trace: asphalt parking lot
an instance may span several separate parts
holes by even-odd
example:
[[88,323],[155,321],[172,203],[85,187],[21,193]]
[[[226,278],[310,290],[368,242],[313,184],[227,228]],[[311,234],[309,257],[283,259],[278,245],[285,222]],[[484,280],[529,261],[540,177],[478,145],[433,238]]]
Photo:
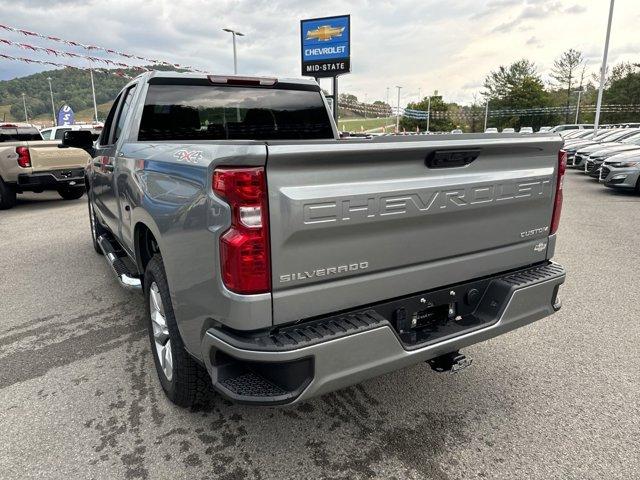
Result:
[[563,308],[557,315],[464,351],[474,359],[474,366],[456,375],[437,374],[421,364],[291,408],[263,408],[234,405],[214,395],[206,406],[190,412],[171,405],[164,397],[157,380],[145,332],[142,296],[121,290],[104,261],[91,247],[85,200],[61,202],[56,194],[24,195],[14,210],[0,212],[0,423],[0,478],[89,478],[349,479],[588,478],[640,478],[640,196],[609,191],[576,171],[567,172],[564,209],[556,257],[568,270],[568,280],[562,290]]

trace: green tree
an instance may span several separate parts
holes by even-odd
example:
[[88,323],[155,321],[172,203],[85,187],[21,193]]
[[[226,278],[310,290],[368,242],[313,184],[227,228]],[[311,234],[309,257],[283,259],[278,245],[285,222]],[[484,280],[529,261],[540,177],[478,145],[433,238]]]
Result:
[[[496,70],[489,73],[485,79],[483,95],[490,106],[490,110],[538,108],[548,106],[549,98],[534,63],[526,59],[522,59],[508,66],[501,66]],[[515,115],[490,119],[489,126],[503,127],[507,126],[518,128],[524,125],[536,128],[549,122],[549,115],[542,114],[527,117],[522,121],[520,116]]]
[[569,109],[573,85],[577,83],[577,74],[584,65],[583,53],[573,49],[569,49],[561,54],[561,56],[555,60],[550,75],[559,88],[566,90],[566,107],[565,122],[569,123]]
[[[457,106],[455,103],[444,103],[442,96],[431,96],[431,119],[429,123],[429,131],[449,131],[456,127],[450,116],[451,110]],[[417,127],[422,131],[426,131],[427,127],[427,119],[418,119],[402,116],[400,123],[400,128],[409,131],[415,131]],[[418,110],[428,112],[428,97],[424,97],[421,101],[409,103],[406,109]]]
[[343,94],[339,94],[339,102],[342,103],[357,103],[358,99],[355,95],[346,93],[341,93]]
[[[608,80],[609,86],[605,91],[603,95],[603,103],[611,105],[622,104],[640,104],[640,64],[621,64],[615,66],[612,70],[612,74]],[[617,123],[629,121],[637,121],[638,112],[609,112],[602,115],[601,119],[601,123]]]

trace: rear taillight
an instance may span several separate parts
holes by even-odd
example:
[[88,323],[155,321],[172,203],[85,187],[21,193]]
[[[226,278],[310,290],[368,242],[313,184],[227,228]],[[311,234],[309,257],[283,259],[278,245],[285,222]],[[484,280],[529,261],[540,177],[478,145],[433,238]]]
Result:
[[28,147],[18,146],[20,147],[16,147],[16,152],[18,156],[17,162],[20,167],[26,168],[31,167],[31,160],[29,151]]
[[558,167],[556,190],[553,213],[550,232],[552,234],[556,233],[559,226],[563,201],[563,185],[567,162],[567,154],[565,150],[560,150],[558,154]]
[[265,173],[263,167],[249,168],[216,168],[213,178],[213,191],[227,201],[231,208],[231,226],[220,238],[220,252],[222,279],[226,287],[233,292],[244,294],[253,294],[269,292],[271,287],[270,276],[270,257],[268,235],[268,211]]

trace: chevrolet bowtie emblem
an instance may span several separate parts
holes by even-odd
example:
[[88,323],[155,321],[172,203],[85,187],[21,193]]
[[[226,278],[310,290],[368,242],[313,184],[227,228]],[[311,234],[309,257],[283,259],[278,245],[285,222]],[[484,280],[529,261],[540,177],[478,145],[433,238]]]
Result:
[[335,37],[341,37],[345,27],[338,27],[334,28],[329,25],[324,25],[318,27],[314,30],[307,31],[306,39],[316,39],[319,41],[328,41]]

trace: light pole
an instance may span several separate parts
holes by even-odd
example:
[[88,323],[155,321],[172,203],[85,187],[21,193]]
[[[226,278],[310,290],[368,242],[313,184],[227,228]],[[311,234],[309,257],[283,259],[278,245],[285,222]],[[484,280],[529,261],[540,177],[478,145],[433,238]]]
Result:
[[48,80],[50,90],[50,94],[52,110],[53,122],[53,126],[56,126],[56,122],[55,107],[53,95],[52,90],[51,77],[47,77],[47,82]]
[[489,108],[489,100],[487,100],[486,105],[485,111],[484,126],[484,131],[486,131],[487,127],[488,114]]
[[429,94],[428,99],[428,103],[427,120],[427,124],[426,129],[427,133],[429,132],[430,122],[430,115],[431,101],[431,97]]
[[232,34],[233,44],[233,48],[234,70],[234,74],[237,74],[237,61],[236,40],[236,36],[246,36],[242,33],[231,29],[225,28],[222,30],[224,31]]
[[614,5],[614,0],[610,0],[610,5],[606,35],[603,57],[600,75],[600,83],[598,93],[596,111],[594,122],[594,135],[597,134],[599,123],[603,91],[604,87],[608,52],[609,43]]
[[367,93],[365,93],[364,96],[364,115],[365,121],[367,118]]
[[399,133],[399,128],[400,108],[400,92],[402,87],[400,86],[396,86],[397,90],[397,101],[396,122],[396,134]]
[[579,89],[577,90],[578,96],[577,102],[576,111],[575,123],[577,124],[579,119],[579,112],[580,108],[581,94],[583,90],[583,86],[584,74],[586,69],[586,65],[584,65],[582,71]]
[[578,96],[577,101],[576,111],[575,122],[573,123],[578,124],[580,107],[581,96],[582,90],[582,85],[578,91],[577,89]]
[[94,109],[95,121],[98,122],[98,115],[95,90],[94,81],[93,70],[94,69],[90,68],[90,73],[92,92]]
[[26,103],[26,94],[24,93],[22,93],[23,105],[24,106],[25,122],[27,123],[29,122],[28,117]]

